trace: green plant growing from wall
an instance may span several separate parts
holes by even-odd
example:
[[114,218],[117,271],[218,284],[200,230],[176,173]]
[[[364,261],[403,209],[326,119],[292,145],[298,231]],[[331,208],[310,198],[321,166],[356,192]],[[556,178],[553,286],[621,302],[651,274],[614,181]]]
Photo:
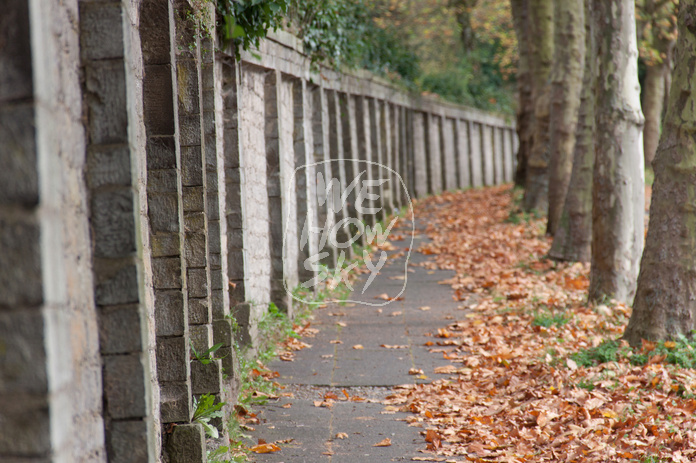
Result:
[[190,346],[192,359],[194,359],[200,362],[204,365],[212,363],[216,359],[212,356],[224,345],[221,343],[216,344],[203,352],[197,352],[192,342]]
[[223,413],[222,409],[225,404],[224,402],[215,403],[216,397],[210,394],[206,394],[197,399],[194,396],[194,414],[191,421],[200,423],[208,436],[215,439],[219,438],[219,434],[218,430],[214,425],[210,424],[210,420],[214,418],[223,418]]

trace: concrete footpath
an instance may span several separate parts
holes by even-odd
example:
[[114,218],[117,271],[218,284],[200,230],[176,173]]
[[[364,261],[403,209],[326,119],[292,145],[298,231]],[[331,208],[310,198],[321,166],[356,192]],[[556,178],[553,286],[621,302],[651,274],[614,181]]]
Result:
[[[280,373],[279,381],[292,396],[273,401],[259,410],[260,423],[252,434],[254,439],[263,439],[269,442],[293,440],[281,445],[281,452],[251,456],[255,461],[295,463],[306,462],[361,463],[411,461],[413,457],[426,455],[417,451],[425,446],[421,428],[408,426],[404,419],[410,414],[388,410],[381,402],[391,393],[394,386],[425,381],[429,382],[442,376],[433,374],[434,367],[450,364],[440,353],[431,353],[425,343],[436,339],[428,335],[463,317],[462,303],[453,301],[451,286],[437,283],[453,276],[454,272],[427,269],[418,265],[429,257],[414,251],[410,257],[407,285],[402,299],[380,308],[359,304],[343,306],[333,305],[317,310],[311,326],[319,331],[314,337],[302,339],[313,347],[298,351],[294,362],[277,361],[267,366]],[[396,295],[403,286],[405,257],[390,258],[377,279],[362,295],[354,294],[353,299],[372,303],[381,301],[375,297],[381,294]],[[337,398],[358,397],[366,401],[335,400],[331,407],[315,406],[332,392]],[[405,240],[391,242],[397,249],[388,254],[394,255],[411,244],[406,233]],[[413,246],[415,251],[427,238],[417,231]],[[413,368],[422,369],[427,379],[408,373]],[[391,445],[384,447],[373,446],[386,438],[391,439]],[[361,289],[363,285],[359,282],[354,286]],[[397,346],[386,349],[380,345]]]

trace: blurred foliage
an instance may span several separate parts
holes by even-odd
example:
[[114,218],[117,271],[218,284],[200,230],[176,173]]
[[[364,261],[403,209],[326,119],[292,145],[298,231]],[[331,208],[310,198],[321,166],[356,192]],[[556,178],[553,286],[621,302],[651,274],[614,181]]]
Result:
[[679,0],[636,0],[636,16],[639,54],[642,61],[650,67],[661,63],[667,58],[667,49],[670,44],[675,42],[677,37],[677,15]]
[[462,25],[457,21],[458,3],[449,0],[218,0],[221,39],[232,44],[236,53],[256,47],[269,30],[285,29],[302,39],[306,51],[315,66],[320,63],[336,68],[364,68],[411,90],[437,94],[447,100],[488,110],[513,114],[517,48],[508,0],[480,0],[473,2],[467,13],[473,33],[473,41],[466,49],[462,42]]

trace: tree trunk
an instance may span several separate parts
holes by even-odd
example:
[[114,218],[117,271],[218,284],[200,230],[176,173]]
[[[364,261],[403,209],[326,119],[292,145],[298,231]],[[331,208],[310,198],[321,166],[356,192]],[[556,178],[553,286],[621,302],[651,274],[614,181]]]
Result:
[[554,2],[550,0],[529,0],[531,55],[532,87],[535,121],[533,132],[533,142],[527,165],[526,182],[526,188],[524,200],[524,208],[528,211],[535,209],[539,211],[546,211],[548,206],[549,128],[550,104],[550,87],[549,76],[553,59],[554,44],[553,39],[553,8]]
[[592,263],[590,279],[589,297],[591,301],[598,301],[608,297],[627,303],[635,293],[635,285],[643,242],[644,218],[644,165],[642,147],[642,129],[644,121],[640,108],[634,4],[633,0],[593,0],[593,13],[597,38],[599,64],[597,84],[595,158],[593,181],[593,196]]
[[558,260],[588,262],[591,260],[592,213],[592,192],[594,153],[595,111],[595,91],[597,67],[597,59],[591,7],[591,0],[585,0],[586,54],[585,58],[582,89],[573,160],[572,173],[563,212],[549,253],[550,257]]
[[642,106],[645,118],[644,139],[644,148],[645,162],[646,166],[650,166],[654,158],[659,140],[665,87],[665,66],[663,62],[652,66],[647,66],[646,74],[644,84]]
[[471,23],[471,12],[479,0],[450,0],[449,4],[454,10],[457,21],[459,23],[461,30],[460,34],[461,40],[464,50],[468,52],[472,51],[476,43],[475,36]]
[[640,23],[638,32],[641,56],[646,66],[646,72],[644,84],[642,91],[642,106],[645,118],[644,139],[645,166],[650,166],[655,155],[659,139],[664,106],[666,105],[665,90],[669,88],[669,74],[671,70],[671,56],[676,37],[676,8],[674,0],[644,0],[638,3]]
[[696,82],[694,71],[696,64],[696,0],[682,0],[680,7],[678,40],[675,53],[676,66],[672,75],[672,82],[663,131],[654,163],[655,179],[650,210],[650,225],[643,257],[633,312],[624,336],[633,346],[639,344],[641,339],[660,340],[675,337],[680,334],[689,335],[696,327],[696,209],[694,205],[696,194],[696,120]]
[[554,32],[555,36],[554,63],[551,80],[550,135],[549,151],[550,155],[547,234],[554,235],[562,214],[573,166],[573,151],[575,143],[579,104],[583,83],[583,67],[585,55],[585,11],[583,0],[565,0],[557,3],[555,7]]
[[534,109],[532,95],[532,76],[529,63],[530,57],[529,8],[529,0],[511,0],[511,7],[518,44],[518,68],[517,73],[518,95],[517,122],[518,146],[516,171],[514,180],[516,185],[522,187],[526,186],[526,172],[527,162],[531,148],[534,123]]

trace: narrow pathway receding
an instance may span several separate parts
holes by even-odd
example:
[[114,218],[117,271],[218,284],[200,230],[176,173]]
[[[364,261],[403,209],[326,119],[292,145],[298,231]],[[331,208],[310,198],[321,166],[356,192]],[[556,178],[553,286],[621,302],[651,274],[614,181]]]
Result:
[[[423,227],[418,224],[410,260],[407,283],[403,298],[380,308],[360,304],[332,305],[315,311],[312,327],[319,330],[315,337],[303,340],[313,347],[299,351],[293,362],[276,361],[268,367],[280,373],[279,382],[285,386],[283,393],[291,393],[293,397],[284,397],[260,408],[260,423],[252,434],[254,438],[272,442],[294,439],[289,443],[281,445],[282,450],[276,453],[252,456],[256,461],[293,463],[308,462],[354,463],[401,461],[412,461],[412,457],[425,456],[418,451],[424,447],[422,428],[409,426],[405,421],[409,414],[391,410],[383,402],[395,386],[438,379],[433,368],[451,364],[443,356],[429,351],[428,341],[437,341],[430,334],[464,316],[463,304],[453,300],[450,285],[438,283],[453,276],[454,272],[428,269],[417,265],[428,258],[416,251],[427,238],[422,232]],[[363,295],[358,294],[363,284],[357,283],[353,299],[374,303],[379,294],[397,295],[403,285],[405,257],[390,258],[379,276],[380,285],[371,285]],[[351,397],[359,397],[366,401],[336,400],[331,407],[316,406],[329,392],[344,399],[344,391]],[[410,246],[410,239],[391,242],[397,248],[392,255]],[[427,380],[408,373],[413,368],[422,369]],[[373,446],[387,437],[392,441],[386,448]],[[399,346],[386,349],[380,345]],[[336,438],[337,433],[345,433],[342,438]]]

